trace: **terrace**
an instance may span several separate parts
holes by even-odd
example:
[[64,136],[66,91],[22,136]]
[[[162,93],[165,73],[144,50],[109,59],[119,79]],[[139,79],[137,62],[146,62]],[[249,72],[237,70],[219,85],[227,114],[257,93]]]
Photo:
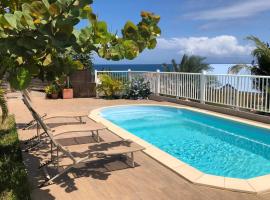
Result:
[[[28,176],[31,187],[31,199],[124,199],[210,199],[269,199],[270,193],[266,191],[259,194],[253,194],[242,192],[232,191],[194,184],[173,171],[148,155],[144,152],[136,153],[136,168],[128,168],[124,163],[118,160],[110,159],[86,164],[74,169],[54,182],[54,184],[40,188],[36,188],[44,178],[38,168],[40,160],[45,160],[48,156],[49,146],[43,146],[39,151],[31,151],[23,153],[24,162],[27,168]],[[160,102],[149,100],[107,100],[91,98],[64,100],[60,99],[56,100],[50,100],[44,99],[44,93],[34,92],[32,94],[35,103],[38,108],[40,113],[46,113],[55,115],[59,115],[67,111],[75,115],[88,115],[91,111],[104,106],[135,104],[153,104],[170,105],[174,106],[177,104],[165,102]],[[17,126],[22,127],[32,119],[30,114],[22,102],[18,93],[10,93],[8,101],[10,112],[15,114]],[[26,130],[18,129],[20,141],[27,140],[36,134],[35,129]],[[100,133],[102,138],[106,141],[110,141],[120,137],[116,133],[106,130]],[[60,166],[64,166],[70,163],[64,159],[60,161]],[[90,124],[95,123],[86,117],[85,120]],[[74,145],[75,149],[81,147]]]

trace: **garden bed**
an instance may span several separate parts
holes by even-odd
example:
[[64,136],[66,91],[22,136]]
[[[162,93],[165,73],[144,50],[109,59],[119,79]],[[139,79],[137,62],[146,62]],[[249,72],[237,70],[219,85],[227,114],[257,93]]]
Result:
[[14,117],[10,115],[4,124],[0,124],[0,200],[6,200],[21,199],[25,200],[30,199],[29,189],[25,167],[22,161],[22,157],[19,143],[18,136],[16,129]]

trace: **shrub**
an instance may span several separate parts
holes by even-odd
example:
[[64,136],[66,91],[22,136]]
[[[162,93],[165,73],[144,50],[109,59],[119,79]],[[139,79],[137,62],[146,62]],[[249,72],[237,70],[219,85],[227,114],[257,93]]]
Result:
[[12,200],[19,199],[30,200],[29,188],[27,179],[27,175],[24,164],[23,165],[21,151],[19,146],[19,142],[17,132],[15,126],[15,122],[13,117],[9,116],[5,122],[0,125],[0,200]]
[[45,92],[47,95],[58,94],[60,90],[60,88],[55,84],[53,83],[45,87]]
[[150,83],[145,81],[144,78],[140,78],[138,77],[134,79],[127,85],[126,90],[126,96],[127,98],[138,99],[143,99],[148,98],[151,93],[150,88]]
[[107,98],[114,98],[121,95],[121,93],[123,90],[123,86],[122,82],[112,78],[112,77],[107,74],[103,74],[99,76],[100,83],[97,87],[97,92],[103,95]]

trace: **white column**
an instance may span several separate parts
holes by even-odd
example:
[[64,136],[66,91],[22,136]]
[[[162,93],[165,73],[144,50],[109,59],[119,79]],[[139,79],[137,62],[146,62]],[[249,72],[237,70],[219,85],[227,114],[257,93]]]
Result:
[[159,96],[160,94],[160,71],[158,68],[156,73],[157,75],[156,85],[157,83],[156,88],[156,95]]
[[[97,89],[98,81],[98,72],[99,71],[95,70],[95,81],[96,87]],[[96,88],[95,91],[96,89],[96,96],[98,99],[99,96]]]
[[95,82],[97,85],[97,81],[98,77],[97,76],[98,72],[99,71],[95,70]]
[[237,84],[235,88],[236,88],[236,110],[239,110],[240,101],[240,97],[239,99],[240,95],[239,89],[240,87],[239,82],[239,78],[241,77],[237,76],[236,78],[237,80]]
[[131,73],[131,69],[128,69],[128,81],[130,82],[132,80]]
[[200,76],[200,102],[204,104],[205,102],[205,90],[206,78],[205,74],[206,76],[206,72],[204,71],[203,71]]

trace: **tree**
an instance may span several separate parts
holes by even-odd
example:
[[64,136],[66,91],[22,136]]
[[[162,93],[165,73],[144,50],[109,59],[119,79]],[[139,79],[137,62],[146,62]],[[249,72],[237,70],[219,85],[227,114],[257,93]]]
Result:
[[[75,58],[69,55],[80,54],[91,55],[94,51],[102,58],[109,60],[134,59],[146,48],[151,49],[155,48],[157,42],[156,39],[161,33],[160,28],[156,25],[159,23],[160,17],[149,12],[141,12],[142,20],[136,25],[129,21],[124,25],[121,36],[114,33],[109,32],[107,26],[106,22],[98,20],[91,7],[93,0],[1,0],[0,5],[0,81],[5,76],[13,88],[21,90],[25,89],[29,84],[33,76],[42,79],[52,80],[69,72],[76,67],[82,67],[78,62],[82,61]],[[76,30],[75,26],[79,23],[81,19],[88,19],[88,26],[80,30]],[[3,100],[0,95],[1,105],[5,105]],[[85,63],[89,65],[92,63]]]
[[[124,26],[121,36],[108,31],[106,22],[98,20],[91,7],[93,0],[6,0],[0,2],[0,34],[0,53],[2,57],[11,58],[14,62],[12,67],[6,66],[1,66],[1,72],[3,67],[9,81],[13,88],[21,90],[27,87],[33,76],[43,79],[52,80],[55,76],[59,76],[71,65],[70,57],[66,57],[68,50],[79,54],[90,54],[95,52],[101,57],[108,60],[135,59],[145,48],[151,49],[155,48],[157,42],[156,39],[160,34],[160,29],[157,25],[160,19],[160,17],[148,12],[141,12],[142,20],[136,25],[129,21]],[[75,26],[79,23],[81,19],[88,19],[90,25],[80,30],[76,30]]]
[[7,118],[8,114],[8,109],[6,101],[4,95],[4,91],[1,87],[0,90],[0,105],[2,112],[2,122]]
[[[239,65],[235,65],[230,68],[229,67],[228,73],[236,74],[240,72],[241,70],[245,70],[249,71],[252,75],[255,75],[270,76],[270,48],[268,43],[263,42],[258,38],[254,36],[250,36],[246,38],[254,42],[256,47],[251,53],[254,57],[254,60],[252,61],[252,65],[241,64]],[[266,92],[268,91],[265,96],[266,99],[270,99],[270,82],[266,81],[261,81],[260,78],[252,77],[251,80],[253,84],[253,88],[254,88],[260,91]],[[269,109],[270,105],[270,104],[266,102],[265,107]]]
[[93,65],[93,56],[90,54],[77,54],[73,56],[73,58],[75,61],[79,61],[83,66],[84,69],[89,69],[87,70],[92,71],[94,70],[93,67],[94,63]]
[[[4,77],[5,74],[8,69],[13,67],[14,65],[14,60],[11,58],[0,54],[0,67],[1,65],[0,72],[0,77]],[[2,113],[2,123],[4,122],[8,115],[8,108],[6,100],[4,94],[5,96],[5,90],[6,89],[2,88],[2,80],[0,80],[0,105]]]
[[270,75],[270,51],[269,44],[267,43],[262,42],[260,39],[254,36],[250,36],[246,38],[252,41],[255,43],[256,47],[252,52],[252,54],[255,58],[255,60],[253,61],[251,66],[243,64],[235,65],[229,68],[228,72],[234,74],[236,74],[245,69],[246,70],[250,72],[254,75]]
[[[213,69],[207,63],[203,63],[206,58],[194,55],[189,56],[185,54],[184,54],[181,60],[180,64],[177,64],[175,60],[173,58],[172,61],[173,71],[176,72],[185,72],[200,73],[203,71],[208,71]],[[163,64],[164,70],[165,71],[169,72],[171,71],[170,67],[167,64]]]

